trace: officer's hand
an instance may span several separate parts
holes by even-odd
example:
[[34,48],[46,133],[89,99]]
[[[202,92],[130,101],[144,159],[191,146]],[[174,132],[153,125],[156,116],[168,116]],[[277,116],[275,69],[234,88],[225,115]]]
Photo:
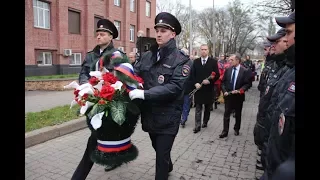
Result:
[[210,84],[210,81],[206,79],[202,81],[202,84],[206,85]]
[[145,90],[135,89],[129,92],[129,96],[131,100],[136,99],[143,99],[144,101],[144,91]]
[[228,96],[228,92],[226,92],[225,91],[224,96]]
[[198,83],[196,83],[195,86],[197,90],[200,89],[201,85]]

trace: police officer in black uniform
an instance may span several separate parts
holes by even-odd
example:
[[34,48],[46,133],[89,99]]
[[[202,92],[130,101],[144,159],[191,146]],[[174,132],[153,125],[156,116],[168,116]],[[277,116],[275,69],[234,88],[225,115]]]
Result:
[[129,92],[129,97],[132,99],[142,99],[141,114],[142,129],[146,132],[148,132],[152,143],[152,145],[156,152],[156,180],[168,180],[168,173],[173,170],[173,165],[171,159],[171,150],[176,134],[178,133],[182,110],[185,83],[190,74],[191,60],[179,51],[176,45],[175,37],[181,33],[181,26],[178,20],[171,13],[161,12],[156,16],[155,20],[156,40],[158,45],[151,47],[150,51],[144,53],[141,59],[135,66],[135,71],[144,81],[144,90],[136,89]]
[[[107,56],[111,57],[111,54],[118,50],[114,48],[112,40],[113,39],[118,37],[118,32],[114,24],[110,21],[106,19],[102,19],[97,22],[97,28],[96,33],[98,45],[91,51],[87,53],[83,63],[82,62],[82,67],[79,76],[79,84],[87,83],[90,78],[89,72],[92,71],[99,70],[99,58],[103,56]],[[94,163],[91,161],[90,156],[91,153],[95,148],[97,144],[97,136],[92,132],[88,140],[86,149],[82,159],[80,162],[71,179],[74,180],[85,180],[91,169]],[[110,59],[106,58],[105,57],[104,68],[110,71],[112,70],[110,63]],[[106,167],[105,170],[108,171],[117,167],[115,166],[113,167]]]
[[256,168],[262,171],[265,166],[264,159],[266,155],[265,149],[263,149],[263,143],[266,143],[268,141],[270,125],[271,125],[269,121],[265,121],[265,117],[266,111],[270,103],[272,93],[274,88],[277,84],[278,81],[286,71],[289,68],[283,68],[285,65],[285,56],[284,51],[287,47],[287,41],[285,35],[286,35],[285,28],[281,28],[275,35],[267,37],[268,40],[274,44],[275,52],[274,59],[273,57],[274,62],[273,69],[265,76],[266,80],[266,89],[260,99],[258,108],[257,119],[254,130],[254,141],[258,148],[261,152],[261,160],[257,160]]
[[295,152],[295,39],[294,41],[295,33],[295,11],[287,17],[276,17],[276,21],[278,25],[286,29],[286,33],[288,48],[285,52],[286,56],[286,67],[283,68],[289,68],[283,75],[278,82],[278,84],[275,88],[271,98],[271,102],[267,110],[266,120],[271,122],[270,134],[269,137],[267,147],[266,170],[262,179],[271,179],[275,171],[279,166],[282,163],[291,157]]
[[267,78],[269,73],[271,70],[272,66],[274,62],[273,55],[274,57],[274,51],[272,49],[272,43],[270,41],[266,40],[263,44],[264,46],[264,50],[266,54],[265,55],[266,57],[264,67],[262,70],[260,77],[259,83],[258,85],[258,89],[260,92],[260,98],[263,95],[266,87],[266,83],[268,78]]

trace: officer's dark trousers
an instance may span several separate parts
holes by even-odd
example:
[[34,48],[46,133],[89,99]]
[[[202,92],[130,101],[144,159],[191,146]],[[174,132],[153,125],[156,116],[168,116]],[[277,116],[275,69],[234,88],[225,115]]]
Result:
[[[195,122],[195,126],[196,130],[198,127],[200,130],[201,124],[202,108],[203,105],[201,104],[196,104]],[[204,112],[203,123],[206,124],[208,123],[210,116],[210,109],[212,106],[212,104],[204,104],[205,110],[204,108]]]
[[235,113],[235,121],[234,130],[238,131],[240,130],[241,122],[241,118],[243,103],[242,99],[238,96],[234,95],[230,95],[230,96],[225,97],[225,109],[223,121],[223,131],[227,133],[229,132],[230,116],[234,109]]
[[91,153],[95,148],[97,144],[97,139],[95,135],[93,134],[92,133],[88,140],[86,149],[82,158],[71,179],[72,180],[85,180],[91,169],[94,163],[91,161],[90,156]]
[[150,138],[152,142],[152,145],[156,152],[156,175],[155,180],[167,180],[168,178],[168,172],[170,168],[172,168],[171,154],[171,150],[174,142],[175,136],[175,135],[154,134],[149,133]]

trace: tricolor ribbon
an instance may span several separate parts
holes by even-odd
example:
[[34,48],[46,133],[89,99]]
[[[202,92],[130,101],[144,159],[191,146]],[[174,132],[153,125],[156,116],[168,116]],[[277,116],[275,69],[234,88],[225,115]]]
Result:
[[[124,74],[130,78],[134,80],[136,80],[136,79],[134,75],[134,71],[132,65],[129,63],[122,63],[118,66],[114,67],[114,69]],[[138,87],[135,84],[127,82],[125,82],[125,84],[128,90],[130,91],[135,89]]]
[[124,151],[128,149],[132,146],[131,142],[131,138],[129,137],[123,140],[117,141],[105,141],[97,140],[97,145],[98,143],[97,149],[103,152],[109,153],[116,152]]

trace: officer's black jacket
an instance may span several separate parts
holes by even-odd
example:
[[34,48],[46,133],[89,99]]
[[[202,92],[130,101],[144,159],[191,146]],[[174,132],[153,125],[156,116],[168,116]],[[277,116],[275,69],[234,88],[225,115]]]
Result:
[[270,125],[271,127],[270,121],[265,120],[267,109],[269,107],[271,100],[271,98],[273,91],[278,83],[279,80],[285,72],[289,69],[285,64],[285,58],[286,58],[284,53],[274,56],[274,63],[277,63],[276,64],[273,68],[274,72],[277,72],[274,74],[269,71],[268,79],[266,83],[266,88],[263,94],[261,95],[258,107],[258,111],[257,115],[256,124],[254,130],[254,140],[257,146],[262,146],[263,142],[267,142],[269,135]]
[[[274,91],[272,96],[278,97],[273,101],[271,106],[275,107],[268,107],[268,114],[267,118],[271,117],[270,118],[271,124],[270,134],[268,142],[268,151],[267,159],[268,167],[268,172],[272,173],[282,162],[286,161],[289,157],[295,150],[295,51],[295,46],[293,45],[285,51],[286,55],[287,55],[286,60],[287,58],[286,64],[289,68],[279,81]],[[269,112],[272,111],[272,113]]]
[[[89,76],[90,71],[95,69],[95,65],[98,60],[101,56],[111,55],[114,51],[116,51],[118,50],[114,48],[112,40],[109,45],[105,48],[101,54],[100,53],[100,48],[98,45],[91,51],[87,52],[87,53],[83,62],[81,66],[81,70],[79,74],[79,84],[82,84],[87,83],[90,78],[90,74]],[[104,63],[104,66],[108,69],[112,68],[111,67],[107,67],[111,64],[109,63]]]
[[271,65],[273,64],[275,60],[273,59],[274,55],[268,55],[266,58],[266,60],[264,68],[263,68],[260,76],[260,80],[258,85],[258,89],[260,92],[260,98],[263,95],[266,87],[266,84],[268,76],[267,76],[270,71],[271,71],[271,67],[272,67]]
[[134,68],[135,72],[144,80],[144,96],[145,98],[141,106],[141,118],[143,130],[151,133],[166,134],[176,134],[178,131],[182,110],[183,99],[185,83],[189,76],[192,64],[191,60],[177,49],[175,40],[171,39],[165,46],[159,49],[160,59],[158,62],[157,57],[158,47],[156,46],[151,47],[149,51],[144,53],[140,60]]

